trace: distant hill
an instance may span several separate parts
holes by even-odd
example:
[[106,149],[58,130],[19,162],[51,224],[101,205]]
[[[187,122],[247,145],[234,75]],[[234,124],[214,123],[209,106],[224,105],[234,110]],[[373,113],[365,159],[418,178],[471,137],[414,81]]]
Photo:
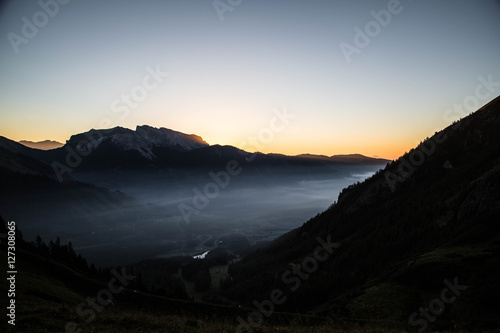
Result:
[[36,142],[24,140],[19,141],[19,143],[23,145],[31,148],[43,150],[47,150],[59,148],[63,146],[65,144],[55,141],[47,140]]
[[[234,282],[224,293],[224,298],[247,306],[268,299],[272,290],[283,290],[287,299],[277,310],[305,312],[368,323],[384,322],[390,327],[442,329],[456,328],[485,330],[500,327],[500,306],[497,301],[500,296],[500,133],[500,96],[476,112],[440,131],[362,183],[352,185],[342,191],[337,200],[329,209],[308,221],[301,227],[288,233],[230,268],[231,277]],[[319,237],[325,241],[329,237],[337,246],[324,262],[310,259],[318,255]],[[465,292],[458,291],[452,305],[440,300],[449,283],[466,287]],[[428,320],[418,311],[440,303],[441,307]]]
[[339,155],[327,156],[323,155],[305,154],[300,154],[302,155],[297,155],[297,157],[314,159],[318,159],[326,161],[343,163],[358,164],[382,164],[387,163],[388,159],[368,157],[361,154],[351,154]]

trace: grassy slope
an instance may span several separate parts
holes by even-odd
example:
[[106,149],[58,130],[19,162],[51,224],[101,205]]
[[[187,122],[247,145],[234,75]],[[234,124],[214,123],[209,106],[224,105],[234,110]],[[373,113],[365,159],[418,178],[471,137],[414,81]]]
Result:
[[[101,312],[96,312],[95,320],[87,323],[76,313],[76,307],[88,297],[95,297],[100,290],[107,288],[107,284],[88,277],[64,265],[42,257],[18,246],[17,255],[16,306],[17,306],[16,327],[7,324],[5,319],[0,324],[0,332],[63,332],[66,324],[70,321],[76,322],[84,332],[236,332],[238,315],[245,319],[252,310],[176,300],[136,292],[126,289],[115,297],[112,305],[105,306]],[[339,332],[344,330],[340,325],[331,323],[325,318],[298,315],[294,314],[277,313],[269,319],[255,332],[328,332]],[[0,257],[2,264],[7,260],[5,250],[2,246]],[[2,279],[0,283],[1,290],[7,290],[6,280]],[[2,297],[2,309],[6,306],[6,297]]]
[[[17,307],[16,326],[7,325],[4,319],[0,324],[0,332],[42,332],[46,333],[63,332],[68,321],[75,321],[82,332],[118,333],[127,332],[156,332],[185,333],[191,332],[216,333],[236,332],[238,315],[246,318],[250,310],[174,300],[140,293],[135,293],[131,290],[126,290],[114,298],[114,305],[107,306],[100,312],[96,314],[96,319],[89,323],[83,322],[76,313],[76,306],[89,297],[94,297],[100,289],[106,288],[106,284],[92,279],[56,262],[41,257],[21,248],[18,252],[18,271],[16,285],[16,299]],[[271,333],[361,333],[402,332],[383,323],[366,325],[359,325],[351,321],[336,321],[326,318],[293,314],[275,313],[261,327],[255,328],[254,332]],[[0,252],[0,261],[6,262],[5,252],[3,248]],[[6,290],[7,284],[2,280],[0,286],[2,290]],[[4,308],[6,298],[2,297],[2,307]]]

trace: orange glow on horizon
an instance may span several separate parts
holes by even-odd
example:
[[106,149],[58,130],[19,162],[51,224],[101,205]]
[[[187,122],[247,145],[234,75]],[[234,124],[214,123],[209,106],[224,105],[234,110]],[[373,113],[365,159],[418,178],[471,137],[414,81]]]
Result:
[[[222,139],[216,141],[202,136],[203,139],[211,145],[229,145],[251,152],[259,151],[266,154],[273,153],[293,156],[303,154],[310,154],[330,156],[334,155],[353,154],[361,154],[368,157],[374,157],[392,160],[396,159],[415,146],[415,144],[408,143],[399,145],[386,145],[373,143],[365,145],[359,143],[355,145],[324,144],[321,146],[316,145],[312,147],[304,144],[300,145],[289,144],[252,146],[242,146],[242,141],[237,142],[226,138],[226,140]],[[69,139],[72,134],[46,135],[40,130],[39,132],[26,134],[10,131],[6,133],[0,133],[0,135],[17,142],[24,140],[36,142],[48,140],[59,142],[63,144]]]
[[[334,155],[353,154],[361,154],[368,157],[376,157],[391,160],[396,159],[417,145],[418,141],[414,138],[406,138],[406,140],[392,140],[388,137],[378,137],[378,140],[357,137],[355,141],[343,140],[343,142],[334,142],[334,138],[322,142],[318,136],[308,135],[309,140],[305,140],[292,136],[281,137],[276,134],[276,139],[268,144],[259,144],[255,145],[245,144],[246,140],[237,139],[228,134],[211,131],[208,133],[197,133],[197,131],[187,131],[183,129],[178,131],[188,134],[195,134],[199,135],[207,142],[211,145],[230,145],[250,152],[273,153],[293,156],[303,154],[310,154],[330,156]],[[79,129],[72,133],[68,130],[62,129],[56,129],[48,135],[46,131],[38,127],[31,128],[23,128],[24,132],[16,131],[10,128],[6,130],[1,130],[0,135],[17,142],[21,140],[26,140],[36,142],[47,140],[57,141],[64,144],[73,134],[84,132],[88,130]],[[135,126],[121,126],[126,127],[135,130]]]

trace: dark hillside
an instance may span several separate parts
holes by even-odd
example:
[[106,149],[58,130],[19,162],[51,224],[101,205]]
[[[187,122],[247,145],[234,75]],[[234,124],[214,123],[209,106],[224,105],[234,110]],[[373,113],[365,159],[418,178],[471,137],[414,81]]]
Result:
[[[498,325],[499,306],[489,299],[497,299],[500,276],[498,257],[500,251],[500,187],[500,97],[482,109],[428,138],[417,147],[364,182],[344,189],[335,204],[297,229],[283,236],[267,248],[257,252],[233,266],[231,271],[235,282],[225,293],[226,297],[248,305],[254,300],[268,299],[270,290],[277,288],[288,291],[287,300],[279,309],[303,312],[315,308],[317,313],[345,318],[388,321],[397,324],[405,324],[412,313],[429,304],[445,286],[443,279],[452,281],[456,276],[460,284],[469,286],[466,292],[433,323],[437,327],[448,327],[455,324],[465,327],[470,324],[488,327]],[[319,263],[318,269],[301,279],[299,287],[290,281],[290,275],[283,275],[313,253],[318,244],[318,236],[326,240],[328,236],[339,245],[325,262]]]

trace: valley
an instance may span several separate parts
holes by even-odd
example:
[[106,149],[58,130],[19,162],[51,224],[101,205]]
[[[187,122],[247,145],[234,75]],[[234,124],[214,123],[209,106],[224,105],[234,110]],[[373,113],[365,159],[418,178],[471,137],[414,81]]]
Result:
[[[97,266],[125,265],[147,259],[197,255],[218,247],[222,239],[239,239],[228,243],[227,249],[242,256],[250,251],[264,245],[300,225],[306,220],[329,207],[344,187],[363,180],[384,166],[387,160],[373,159],[357,155],[334,157],[251,154],[230,146],[208,146],[201,138],[165,129],[156,129],[146,126],[138,126],[137,132],[119,128],[74,135],[64,147],[45,151],[25,147],[6,139],[0,140],[6,160],[19,159],[16,165],[7,164],[11,169],[2,174],[5,184],[0,207],[4,217],[16,221],[29,240],[39,236],[46,240],[59,238],[64,242],[71,241],[76,250]],[[62,165],[67,162],[68,151],[80,151],[86,138],[92,146],[91,153],[84,156],[71,172],[65,173],[63,183],[58,168],[51,170],[48,165]],[[21,167],[34,175],[28,176],[17,174]],[[153,154],[143,155],[148,148]]]
[[[221,237],[243,236],[244,242],[230,249],[243,256],[251,247],[264,244],[301,225],[304,221],[327,208],[342,189],[353,182],[362,180],[381,166],[350,166],[339,171],[333,170],[322,174],[294,172],[284,175],[278,168],[257,174],[249,169],[232,178],[230,184],[209,200],[207,205],[189,216],[188,224],[183,216],[182,205],[191,206],[196,193],[193,189],[201,189],[211,181],[206,170],[194,170],[184,177],[158,172],[135,172],[129,171],[115,172],[73,173],[74,179],[103,188],[109,189],[109,195],[118,197],[116,202],[102,194],[91,198],[76,191],[61,198],[59,194],[39,199],[34,188],[31,198],[24,192],[24,203],[20,205],[15,193],[0,203],[4,216],[14,219],[25,232],[27,238],[32,239],[39,235],[44,239],[54,239],[59,236],[63,242],[72,241],[76,250],[98,266],[122,265],[149,258],[180,256],[193,256],[218,246]],[[71,221],[66,220],[67,214],[73,214]]]

